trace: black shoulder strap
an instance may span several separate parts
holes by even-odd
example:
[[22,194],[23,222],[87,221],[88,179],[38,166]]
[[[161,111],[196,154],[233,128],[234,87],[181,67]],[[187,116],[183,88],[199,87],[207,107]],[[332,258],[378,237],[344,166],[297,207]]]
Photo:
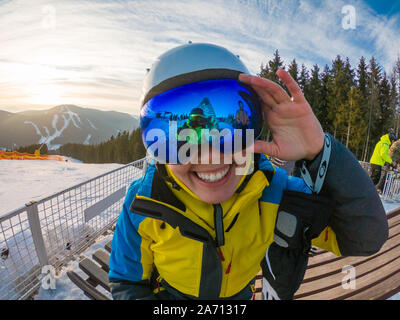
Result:
[[266,170],[262,170],[262,172],[263,172],[265,176],[269,183],[270,182],[271,182],[272,179],[275,173],[275,169],[274,171]]

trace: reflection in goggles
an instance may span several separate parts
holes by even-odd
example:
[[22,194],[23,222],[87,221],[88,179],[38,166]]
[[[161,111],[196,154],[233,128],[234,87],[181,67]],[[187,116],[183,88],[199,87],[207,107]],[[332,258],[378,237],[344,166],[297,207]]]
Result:
[[[164,132],[163,142],[167,147],[164,161],[169,163],[171,155],[176,160],[176,155],[183,144],[189,141],[193,144],[201,144],[207,141],[211,144],[211,139],[203,139],[204,135],[203,130],[225,132],[219,136],[220,152],[234,150],[234,142],[239,139],[244,149],[251,143],[246,137],[246,132],[249,128],[253,133],[253,141],[260,136],[262,119],[258,97],[252,89],[239,83],[234,79],[219,79],[217,80],[210,80],[187,84],[167,91],[156,96],[147,102],[141,109],[140,124],[144,145],[148,150],[155,141],[154,139],[149,139],[152,135],[147,135],[154,130]],[[188,129],[192,130],[190,137],[182,140],[178,139],[179,134]],[[171,131],[169,122],[175,122],[176,133]],[[230,148],[226,147],[230,144]]]

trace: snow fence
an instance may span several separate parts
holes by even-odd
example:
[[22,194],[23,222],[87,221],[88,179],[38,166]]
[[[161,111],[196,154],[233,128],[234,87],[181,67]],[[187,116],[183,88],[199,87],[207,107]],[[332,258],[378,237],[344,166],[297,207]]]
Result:
[[142,159],[101,175],[38,201],[33,201],[20,208],[0,217],[0,299],[27,299],[41,286],[49,266],[53,266],[56,271],[67,262],[72,259],[74,255],[84,250],[92,244],[96,238],[114,225],[120,212],[127,189],[132,182],[141,177],[147,164],[146,159]]

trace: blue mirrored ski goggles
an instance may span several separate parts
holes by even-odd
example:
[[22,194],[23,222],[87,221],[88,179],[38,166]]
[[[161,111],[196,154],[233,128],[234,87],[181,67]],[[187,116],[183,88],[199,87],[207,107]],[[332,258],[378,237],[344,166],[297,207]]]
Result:
[[220,152],[229,153],[240,151],[248,147],[260,137],[263,123],[259,97],[252,88],[233,79],[217,79],[196,82],[177,87],[157,95],[151,99],[142,107],[140,117],[140,124],[143,142],[149,154],[161,162],[175,164],[185,163],[179,155],[182,150],[187,160],[188,151],[193,152],[192,146],[206,144],[219,148]]

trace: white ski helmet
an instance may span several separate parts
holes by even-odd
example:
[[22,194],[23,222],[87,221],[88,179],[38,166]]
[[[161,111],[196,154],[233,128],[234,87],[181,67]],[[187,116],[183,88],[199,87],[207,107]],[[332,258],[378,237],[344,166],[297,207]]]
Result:
[[244,73],[249,74],[249,71],[238,57],[223,47],[206,43],[200,43],[194,44],[190,43],[188,44],[179,46],[169,50],[157,58],[145,77],[142,90],[141,107],[148,101],[155,96],[170,89],[186,84],[204,80],[219,79],[237,79],[240,73]]

